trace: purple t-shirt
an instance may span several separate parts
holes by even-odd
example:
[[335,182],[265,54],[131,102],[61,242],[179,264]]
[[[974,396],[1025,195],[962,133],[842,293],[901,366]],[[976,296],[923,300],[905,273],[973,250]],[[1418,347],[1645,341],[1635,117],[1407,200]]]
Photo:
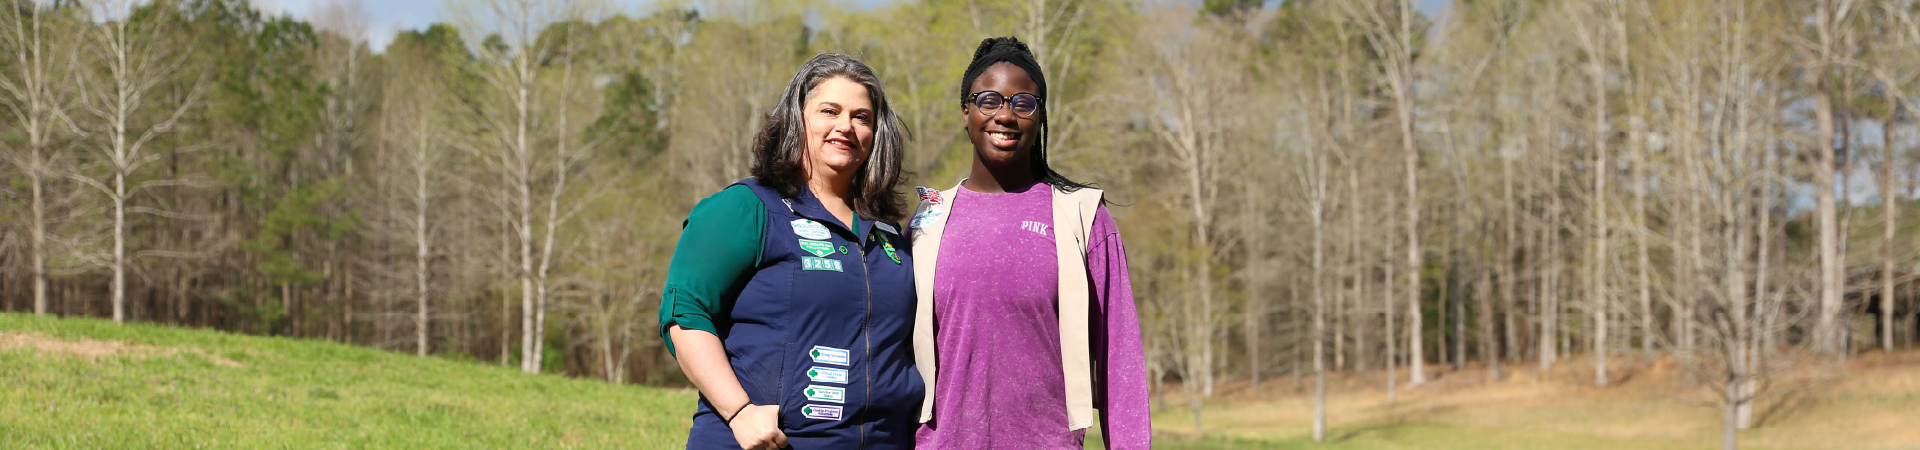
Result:
[[[1023,190],[991,195],[959,188],[942,237],[934,284],[935,336],[938,361],[933,419],[917,432],[917,447],[927,449],[1083,449],[1084,430],[1069,430],[1058,320],[1059,283],[1050,185],[1038,184]],[[1088,262],[1091,285],[1090,337],[1095,381],[1095,407],[1099,409],[1107,445],[1114,449],[1149,448],[1151,430],[1144,357],[1121,239],[1111,217],[1103,205],[1098,211],[1090,235]]]

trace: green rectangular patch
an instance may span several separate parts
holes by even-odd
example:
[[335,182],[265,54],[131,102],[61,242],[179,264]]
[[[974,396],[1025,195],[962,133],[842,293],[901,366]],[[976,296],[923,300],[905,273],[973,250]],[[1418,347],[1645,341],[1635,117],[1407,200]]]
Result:
[[834,245],[830,242],[815,240],[799,239],[798,242],[800,248],[818,257],[826,257],[834,252]]
[[840,260],[816,257],[802,257],[802,269],[808,271],[825,271],[844,272]]
[[809,401],[816,401],[838,403],[843,403],[845,398],[845,388],[814,385],[809,385],[804,392]]

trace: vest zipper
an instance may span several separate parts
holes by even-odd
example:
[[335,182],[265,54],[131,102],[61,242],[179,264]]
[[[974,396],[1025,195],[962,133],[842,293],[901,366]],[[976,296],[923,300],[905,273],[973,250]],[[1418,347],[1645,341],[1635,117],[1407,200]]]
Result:
[[[860,413],[867,413],[870,408],[873,378],[872,377],[872,369],[873,361],[871,349],[871,314],[872,308],[871,271],[866,262],[865,241],[866,236],[862,235],[856,242],[856,246],[859,250],[860,260],[866,292],[865,298],[866,304],[866,312],[862,319],[862,339],[865,349],[865,357],[866,393]],[[860,448],[865,448],[865,441],[868,430],[868,424],[863,424],[860,428]]]

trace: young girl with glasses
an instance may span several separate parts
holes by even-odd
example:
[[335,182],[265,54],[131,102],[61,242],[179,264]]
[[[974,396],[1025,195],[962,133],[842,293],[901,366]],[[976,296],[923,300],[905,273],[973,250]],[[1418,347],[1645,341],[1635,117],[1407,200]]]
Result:
[[960,83],[961,114],[975,153],[970,176],[948,191],[919,188],[921,200],[909,225],[918,300],[913,346],[917,367],[927,386],[915,442],[920,449],[1082,449],[1086,429],[1099,422],[1109,449],[1149,448],[1151,435],[1147,372],[1122,240],[1099,189],[1067,179],[1047,166],[1047,82],[1031,50],[1015,38],[993,38],[982,41]]

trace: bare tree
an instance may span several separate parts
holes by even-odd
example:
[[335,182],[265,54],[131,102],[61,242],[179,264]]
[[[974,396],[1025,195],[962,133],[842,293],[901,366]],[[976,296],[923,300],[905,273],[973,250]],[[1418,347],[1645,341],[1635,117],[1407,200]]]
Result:
[[1406,287],[1409,300],[1409,341],[1411,384],[1419,385],[1425,382],[1422,324],[1420,273],[1423,266],[1423,251],[1419,239],[1421,201],[1418,179],[1420,160],[1415,133],[1414,96],[1416,41],[1423,30],[1416,30],[1417,14],[1411,2],[1404,0],[1370,0],[1364,1],[1340,2],[1347,17],[1364,35],[1371,48],[1381,59],[1378,77],[1387,88],[1398,124],[1404,167],[1403,181],[1406,199]]
[[1168,109],[1168,114],[1159,115],[1150,124],[1153,134],[1166,146],[1184,184],[1181,195],[1187,207],[1190,246],[1198,255],[1189,277],[1195,285],[1192,291],[1197,300],[1184,314],[1198,348],[1188,349],[1195,372],[1190,382],[1199,382],[1204,397],[1213,394],[1215,356],[1214,341],[1220,330],[1216,323],[1220,310],[1215,304],[1214,261],[1222,251],[1215,235],[1216,219],[1226,178],[1222,176],[1239,127],[1246,125],[1231,105],[1245,93],[1246,73],[1231,62],[1243,59],[1247,45],[1236,41],[1240,38],[1210,18],[1202,17],[1187,40],[1155,44],[1144,81],[1159,105]]
[[[484,103],[483,116],[494,138],[474,149],[489,167],[498,172],[505,181],[494,194],[504,210],[518,261],[516,272],[521,289],[522,371],[537,374],[542,368],[544,320],[555,233],[560,223],[565,221],[560,204],[566,190],[566,174],[580,163],[581,154],[569,154],[565,137],[542,139],[542,131],[565,130],[566,123],[553,124],[547,80],[553,68],[545,66],[558,56],[564,69],[572,66],[559,46],[572,44],[560,29],[560,37],[544,34],[550,24],[579,18],[587,4],[550,0],[488,0],[469,3],[451,3],[465,29],[477,31],[479,58],[472,70],[493,92]],[[538,192],[546,194],[544,209],[535,198]],[[558,74],[562,79],[572,78],[572,73]],[[544,228],[537,237],[535,226]]]
[[1608,325],[1610,321],[1607,276],[1609,265],[1608,255],[1607,180],[1610,174],[1607,145],[1610,132],[1607,101],[1608,74],[1606,59],[1609,54],[1608,47],[1614,45],[1611,23],[1590,23],[1584,20],[1596,14],[1603,17],[1623,14],[1617,2],[1609,0],[1604,3],[1575,4],[1566,15],[1575,22],[1573,28],[1587,56],[1586,61],[1594,103],[1589,112],[1593,121],[1591,141],[1593,148],[1591,216],[1592,230],[1592,252],[1589,260],[1588,291],[1590,310],[1595,327],[1593,331],[1595,367],[1594,382],[1598,387],[1608,385],[1607,366]]
[[[161,159],[165,153],[147,151],[154,139],[171,130],[199,99],[198,82],[185,100],[173,105],[162,105],[155,101],[154,89],[176,76],[186,61],[185,54],[174,55],[165,51],[169,43],[161,41],[166,32],[159,21],[136,21],[132,16],[134,4],[129,0],[99,0],[89,4],[104,23],[96,28],[90,48],[104,70],[104,79],[95,85],[87,110],[103,122],[97,146],[109,167],[107,181],[75,173],[74,178],[100,191],[112,204],[112,248],[110,293],[114,320],[123,324],[126,320],[127,224],[128,200],[144,190],[156,187],[196,184],[190,179],[163,179],[144,181],[129,187],[127,178],[137,175],[142,168]],[[163,119],[151,124],[137,124],[138,117],[156,106],[171,106],[171,111],[162,111]],[[132,211],[167,216],[178,216],[173,213],[150,207],[133,207]]]
[[48,34],[49,20],[43,16],[57,13],[32,2],[21,5],[7,5],[6,31],[0,34],[12,60],[0,80],[0,89],[5,92],[8,108],[27,138],[25,155],[11,154],[9,160],[27,180],[30,198],[29,215],[27,223],[28,269],[31,274],[33,312],[39,315],[48,314],[48,261],[52,239],[48,222],[48,186],[58,175],[54,167],[63,147],[54,145],[55,135],[63,129],[74,132],[74,124],[65,114],[72,96],[56,88],[69,72],[73,56],[66,45]]
[[794,67],[805,61],[797,56],[810,55],[803,42],[796,42],[793,37],[805,33],[801,17],[790,4],[772,5],[735,1],[720,1],[709,4],[711,11],[703,10],[701,16],[727,19],[702,24],[697,37],[685,50],[677,54],[680,65],[709,68],[702,75],[685,78],[682,95],[699,100],[680,103],[674,127],[674,152],[684,170],[678,175],[684,178],[691,201],[747,176],[751,163],[751,142],[764,115],[769,112]]
[[1297,38],[1281,43],[1285,51],[1279,62],[1293,69],[1282,73],[1291,76],[1280,86],[1291,86],[1285,97],[1296,113],[1284,117],[1282,129],[1298,130],[1295,138],[1276,140],[1296,144],[1289,149],[1305,164],[1291,164],[1311,232],[1307,263],[1310,306],[1306,338],[1311,348],[1311,370],[1314,378],[1312,438],[1318,443],[1326,438],[1327,327],[1329,303],[1328,238],[1329,215],[1333,200],[1328,191],[1335,152],[1351,143],[1349,114],[1354,107],[1354,91],[1349,83],[1352,66],[1347,60],[1352,55],[1347,46],[1348,28],[1344,22],[1329,19],[1322,10],[1304,10],[1280,26],[1289,31],[1310,30],[1322,26],[1331,27],[1332,33],[1297,33]]
[[390,232],[411,243],[414,347],[416,355],[425,356],[429,351],[433,267],[439,224],[449,219],[438,217],[443,209],[439,203],[446,191],[440,187],[445,184],[449,127],[442,123],[447,119],[441,111],[449,107],[437,49],[425,48],[388,49],[396,57],[391,62],[390,82],[383,106],[382,127],[386,148],[384,166],[396,182],[396,191],[401,199],[388,215],[395,228]]
[[1842,331],[1837,321],[1841,307],[1845,265],[1842,253],[1835,201],[1834,183],[1836,134],[1834,106],[1835,88],[1831,73],[1837,68],[1845,50],[1841,45],[1850,29],[1845,26],[1854,11],[1855,0],[1815,0],[1811,24],[1816,40],[1805,59],[1804,76],[1814,95],[1817,133],[1811,162],[1816,203],[1815,213],[1820,271],[1818,317],[1814,338],[1823,353],[1840,354],[1845,346],[1841,341]]

